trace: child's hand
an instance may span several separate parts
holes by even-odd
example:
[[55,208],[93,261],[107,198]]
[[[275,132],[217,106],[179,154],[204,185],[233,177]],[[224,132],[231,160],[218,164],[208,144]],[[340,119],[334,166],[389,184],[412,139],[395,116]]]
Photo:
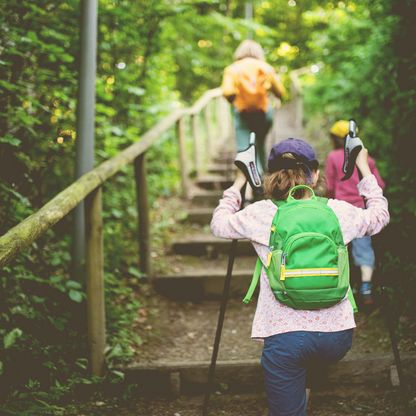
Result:
[[356,165],[360,172],[363,177],[370,175],[371,175],[371,171],[369,167],[368,160],[368,151],[367,149],[363,147],[361,151],[358,154],[356,161]]
[[247,180],[243,172],[239,169],[237,169],[236,179],[235,180],[233,186],[234,186],[241,190],[245,184],[246,184]]

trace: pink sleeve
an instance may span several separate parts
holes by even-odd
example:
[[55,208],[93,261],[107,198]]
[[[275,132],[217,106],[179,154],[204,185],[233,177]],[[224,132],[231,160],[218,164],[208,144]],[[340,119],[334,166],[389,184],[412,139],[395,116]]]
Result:
[[369,158],[369,166],[372,174],[376,177],[378,185],[384,190],[385,186],[385,184],[379,173],[374,160],[375,159]]
[[336,200],[331,200],[327,203],[335,212],[339,220],[344,239],[345,244],[348,244],[351,240],[368,235],[370,236],[379,233],[388,223],[390,219],[387,200],[383,195],[382,189],[380,188],[374,175],[369,175],[361,180],[357,187],[359,192],[366,200],[366,209],[356,207],[344,201]]
[[260,201],[250,205],[238,212],[241,202],[241,197],[238,189],[233,186],[224,192],[223,197],[214,211],[211,223],[211,230],[214,236],[229,239],[248,239],[258,244],[268,245],[270,232],[270,228],[273,216],[277,209],[272,202],[267,200]]
[[333,198],[335,194],[335,184],[337,179],[336,176],[336,169],[334,161],[334,159],[330,153],[329,155],[326,162],[325,172],[327,188],[327,194],[329,198]]

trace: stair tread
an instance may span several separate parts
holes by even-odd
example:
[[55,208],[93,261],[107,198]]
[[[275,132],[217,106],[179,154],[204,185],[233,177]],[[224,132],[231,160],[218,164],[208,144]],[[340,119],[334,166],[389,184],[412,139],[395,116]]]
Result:
[[213,208],[209,207],[200,207],[190,206],[192,207],[188,208],[186,212],[189,213],[196,214],[194,213],[199,213],[208,214],[208,213],[212,214],[214,210]]
[[227,181],[231,180],[224,175],[216,174],[202,174],[204,175],[200,175],[197,179],[197,182],[208,181]]
[[[171,252],[173,253],[185,255],[185,254],[198,256],[211,254],[214,256],[226,251],[227,255],[231,247],[231,240],[200,234],[201,235],[196,234],[194,235],[189,235],[175,239],[172,243],[171,248]],[[238,240],[236,255],[238,256],[243,255],[255,255],[255,251],[250,241],[246,239]]]
[[[232,240],[218,237],[212,235],[204,234],[188,234],[184,236],[176,238],[173,243],[206,243],[223,243],[230,242],[230,244]],[[249,240],[245,239],[239,239],[239,242],[249,242]]]
[[[206,256],[201,256],[197,257],[190,255],[170,255],[164,257],[163,267],[159,269],[156,269],[156,276],[160,277],[180,275],[194,275],[201,276],[222,275],[224,276],[227,269],[228,261],[228,255],[224,254],[215,259],[212,259]],[[242,256],[235,259],[234,263],[233,272],[239,274],[248,272],[252,273],[255,266],[256,258],[252,256]]]
[[[134,361],[128,364],[125,368],[132,370],[154,370],[177,371],[189,369],[208,369],[210,365],[211,359],[190,361],[188,360],[172,360],[168,358],[166,359],[153,360],[148,362]],[[386,371],[394,361],[394,357],[392,353],[356,353],[352,350],[340,361],[341,365],[347,368],[352,364],[357,366],[370,365],[379,365],[384,366]],[[246,358],[218,359],[216,365],[218,369],[237,369],[241,367],[247,368],[250,367],[259,367],[261,364],[259,360],[260,356],[252,358]],[[414,353],[402,354],[404,360],[414,360],[416,356]]]

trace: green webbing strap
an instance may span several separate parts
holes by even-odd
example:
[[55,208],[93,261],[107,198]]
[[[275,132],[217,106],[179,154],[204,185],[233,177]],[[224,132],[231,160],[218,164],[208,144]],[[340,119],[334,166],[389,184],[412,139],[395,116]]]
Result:
[[258,283],[261,274],[262,264],[260,258],[257,258],[257,260],[250,286],[243,300],[243,303],[248,304],[250,301]]
[[348,298],[350,302],[353,309],[353,312],[356,313],[358,312],[358,308],[355,301],[354,296],[351,287],[351,285],[348,290]]

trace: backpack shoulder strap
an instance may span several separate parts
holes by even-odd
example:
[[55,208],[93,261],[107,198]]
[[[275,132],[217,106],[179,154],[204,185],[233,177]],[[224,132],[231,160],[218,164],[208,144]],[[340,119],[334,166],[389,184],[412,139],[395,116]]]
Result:
[[[243,300],[243,303],[248,304],[250,301],[256,288],[260,278],[261,272],[263,265],[261,260],[258,256],[257,260],[249,288]],[[278,209],[272,221],[271,227],[271,231],[269,239],[269,245],[272,243],[276,228],[276,224],[279,211]],[[279,208],[280,203],[287,201],[282,201],[272,200]]]
[[262,267],[262,263],[259,257],[257,260],[256,264],[251,283],[247,292],[243,300],[243,303],[248,304],[250,301],[258,283],[261,273]]

